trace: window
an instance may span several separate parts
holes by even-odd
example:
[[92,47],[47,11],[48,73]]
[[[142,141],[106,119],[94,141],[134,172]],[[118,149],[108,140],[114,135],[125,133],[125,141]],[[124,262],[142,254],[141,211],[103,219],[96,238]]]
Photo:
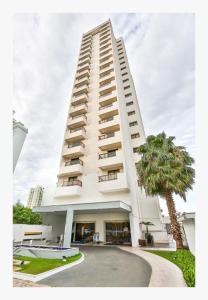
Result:
[[127,102],[126,105],[127,106],[133,105],[133,101],[129,101],[131,102]]
[[124,52],[122,51],[117,54],[120,55],[124,54]]
[[124,62],[121,62],[120,65],[121,65],[125,64],[125,60]]
[[121,71],[125,69],[126,69],[126,67],[122,67],[124,68],[121,68]]
[[139,138],[140,137],[139,133],[136,133],[131,135],[131,139]]
[[131,87],[130,86],[130,85],[126,86],[125,85],[124,90],[125,90]]
[[119,48],[118,51],[121,51],[122,49],[123,48]]
[[134,122],[130,122],[129,125],[130,127],[135,126],[139,123],[136,121],[132,121]]
[[125,79],[124,81],[123,79],[123,83],[127,82],[128,80],[129,82],[129,79]]
[[135,111],[130,111],[129,113],[128,111],[128,116],[136,114],[135,113]]
[[118,59],[120,60],[124,59],[124,56],[123,56]]
[[133,95],[131,94],[133,93],[128,93],[130,94],[126,94],[125,97],[127,98]]
[[136,148],[133,148],[133,153],[138,153],[138,147],[134,147]]
[[128,74],[127,72],[126,72],[120,75],[124,76]]

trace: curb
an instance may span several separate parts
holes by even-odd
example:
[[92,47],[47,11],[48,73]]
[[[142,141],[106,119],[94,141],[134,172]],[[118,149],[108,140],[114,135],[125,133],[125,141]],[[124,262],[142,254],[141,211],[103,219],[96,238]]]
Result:
[[138,248],[129,248],[122,246],[119,249],[129,252],[138,256],[142,258],[150,265],[152,269],[152,273],[150,279],[149,286],[147,287],[187,287],[187,286],[183,277],[183,275],[181,269],[171,262],[162,257],[142,250]]
[[40,273],[40,274],[35,275],[24,273],[18,272],[14,272],[13,274],[13,278],[30,281],[35,282],[37,282],[41,280],[51,276],[65,270],[73,267],[83,262],[85,258],[84,254],[82,252],[81,254],[81,258],[78,260],[74,262],[67,264],[63,266],[58,267],[48,271]]

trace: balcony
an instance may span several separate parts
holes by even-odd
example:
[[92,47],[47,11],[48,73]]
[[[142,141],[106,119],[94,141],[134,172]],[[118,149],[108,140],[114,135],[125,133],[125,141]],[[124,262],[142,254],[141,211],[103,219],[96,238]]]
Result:
[[89,55],[91,58],[91,49],[87,49],[87,50],[80,52],[79,56],[79,60],[80,60],[87,55]]
[[108,59],[108,61],[106,61],[102,64],[100,66],[100,73],[106,71],[108,71],[111,67],[112,69],[113,62],[113,58],[109,58],[111,59]]
[[86,138],[86,130],[83,128],[74,128],[76,129],[71,129],[71,130],[66,132],[65,135],[65,140],[68,142],[74,142],[82,140]]
[[99,45],[100,47],[106,44],[111,42],[111,37],[106,37],[105,39],[101,41]]
[[87,40],[82,41],[81,48],[83,48],[90,45],[91,47],[92,41],[91,39],[87,39]]
[[89,79],[90,73],[88,69],[84,70],[80,72],[77,72],[76,79],[76,80],[80,81],[79,80],[85,77],[88,77]]
[[76,86],[73,90],[73,96],[77,96],[84,93],[86,94],[87,93],[89,88],[88,84],[84,84],[84,85],[77,87]]
[[75,80],[75,82],[74,87],[79,88],[81,86],[86,85],[84,84],[89,84],[89,77],[87,76],[85,76],[79,79],[80,80]]
[[81,62],[78,63],[78,68],[82,67],[86,64],[88,64],[89,65],[91,61],[90,58],[87,58]]
[[111,48],[107,50],[105,50],[101,52],[100,53],[99,57],[102,58],[108,56],[110,54],[112,54],[112,48]]
[[115,74],[113,68],[112,70],[105,72],[101,73],[100,76],[100,84],[106,82],[108,82],[110,80],[114,80],[115,78]]
[[75,116],[68,119],[67,125],[69,129],[73,129],[77,127],[82,127],[86,125],[87,123],[87,117],[84,115],[77,115],[79,116]]
[[82,182],[79,180],[74,180],[72,181],[65,181],[57,186],[55,193],[55,198],[61,198],[73,196],[79,196],[81,193]]
[[110,33],[111,32],[106,32],[106,34],[104,34],[100,35],[100,42],[105,41],[107,39],[111,38]]
[[83,162],[79,159],[75,159],[77,160],[71,160],[67,162],[62,166],[61,167],[59,172],[58,177],[71,176],[77,176],[82,174],[83,172]]
[[113,57],[112,52],[110,53],[108,52],[107,54],[101,57],[100,56],[99,63],[101,64],[107,61],[109,61],[107,60]]
[[90,50],[91,50],[91,44],[81,47],[80,52],[80,54],[85,51]]
[[80,142],[78,142],[71,144],[67,145],[69,146],[64,146],[62,152],[62,156],[68,158],[72,158],[79,157],[84,155],[84,147],[85,147],[83,143],[79,141]]
[[99,135],[98,146],[102,151],[114,149],[112,148],[120,148],[121,146],[121,132],[119,131],[115,132],[111,132],[100,136]]
[[80,104],[82,105],[71,106],[70,115],[72,117],[82,114],[83,114],[87,113],[88,107],[86,104]]
[[119,123],[120,123],[119,116],[117,115],[110,117],[106,119],[101,119],[99,122],[98,128],[101,133],[104,134],[109,132],[113,132],[119,130],[120,126]]
[[100,38],[105,36],[106,34],[110,34],[111,32],[110,28],[105,29],[107,30],[101,32],[100,34]]
[[101,85],[100,85],[99,89],[100,97],[104,96],[103,97],[107,94],[109,94],[116,89],[116,85],[115,81],[107,81],[107,82]]
[[105,50],[108,50],[112,48],[112,44],[110,43],[101,47],[100,48],[100,53]]
[[85,104],[88,100],[88,94],[84,93],[83,94],[79,94],[76,96],[72,98],[72,105],[74,106],[78,106],[82,104]]
[[115,174],[99,176],[98,180],[99,182],[99,189],[101,193],[105,193],[120,192],[128,192],[129,190],[129,189],[126,176],[125,173],[115,173]]
[[116,99],[118,99],[113,96],[113,94],[112,92],[112,96],[107,96],[103,97],[102,102],[107,101],[111,102],[109,104],[105,106],[101,106],[99,107],[99,111],[98,113],[100,118],[102,119],[106,119],[112,116],[118,115],[118,102],[114,100]]
[[123,167],[123,158],[122,151],[120,150],[114,150],[116,151],[106,152],[108,153],[99,154],[98,167],[104,170],[115,168],[119,168]]
[[77,72],[82,73],[84,71],[88,70],[89,72],[90,68],[90,63],[87,63],[81,66],[77,67]]
[[90,52],[89,52],[85,53],[85,54],[80,56],[79,59],[79,63],[81,63],[85,61],[87,59],[91,59],[91,56]]

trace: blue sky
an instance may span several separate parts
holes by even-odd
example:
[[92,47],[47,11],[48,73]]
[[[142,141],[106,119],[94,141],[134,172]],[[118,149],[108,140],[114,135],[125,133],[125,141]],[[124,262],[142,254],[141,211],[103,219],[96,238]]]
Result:
[[[112,22],[115,37],[123,36],[126,48],[129,62],[137,93],[146,135],[159,133],[164,130],[168,134],[176,137],[176,144],[185,146],[195,159],[195,116],[194,98],[195,94],[194,27],[194,14],[188,14],[67,14],[43,15],[35,14],[16,14],[14,18],[14,102],[15,118],[22,121],[29,130],[14,176],[14,201],[20,200],[25,204],[28,196],[29,188],[38,184],[50,186],[56,183],[56,177],[58,170],[61,150],[67,114],[82,34],[110,18]],[[192,191],[187,194],[187,203],[175,196],[177,211],[195,211],[195,193]],[[161,206],[166,214],[166,208],[162,199]]]

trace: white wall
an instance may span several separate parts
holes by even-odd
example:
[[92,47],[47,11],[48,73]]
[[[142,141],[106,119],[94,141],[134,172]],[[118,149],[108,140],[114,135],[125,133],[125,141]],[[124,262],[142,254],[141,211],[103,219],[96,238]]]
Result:
[[33,237],[39,238],[39,236],[24,236],[24,233],[27,232],[42,232],[42,238],[46,238],[46,240],[51,240],[52,234],[52,226],[38,225],[17,224],[16,224],[14,224],[13,227],[13,239],[15,242],[19,242],[23,240],[25,238],[30,238],[28,237],[35,238]]
[[190,218],[191,219],[186,219],[182,222],[186,237],[187,242],[190,250],[193,255],[195,255],[195,220]]

